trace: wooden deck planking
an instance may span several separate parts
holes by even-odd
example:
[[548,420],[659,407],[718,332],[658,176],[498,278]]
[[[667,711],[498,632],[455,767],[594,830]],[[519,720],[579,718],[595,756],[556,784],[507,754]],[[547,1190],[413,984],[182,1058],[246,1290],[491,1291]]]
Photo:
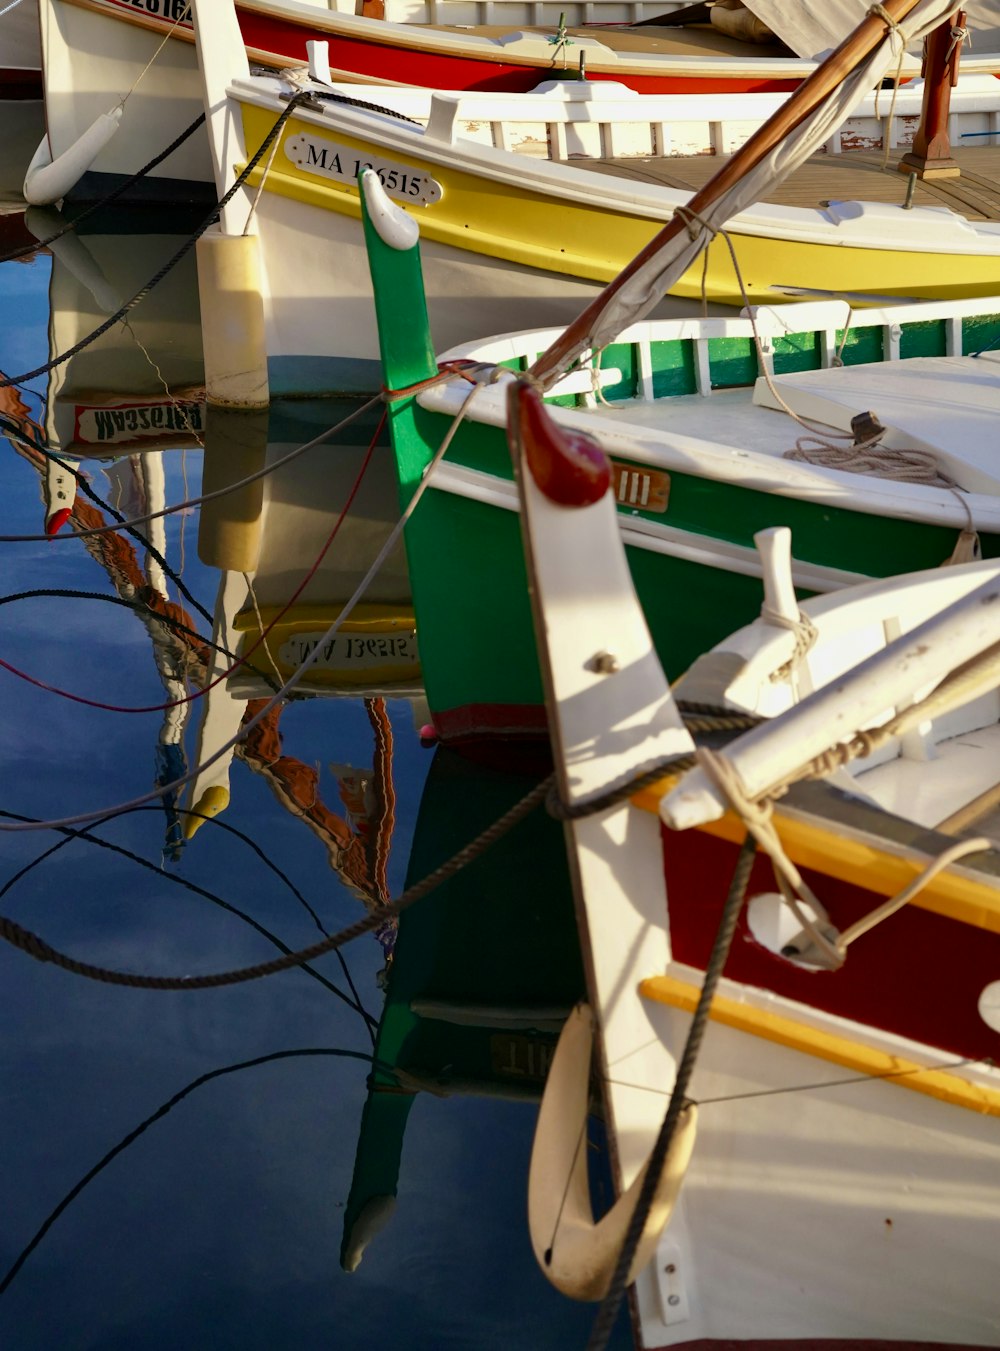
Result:
[[[755,60],[768,57],[795,58],[795,53],[779,42],[761,44],[740,41],[709,27],[696,28],[644,26],[633,30],[628,24],[614,25],[589,24],[584,26],[566,28],[567,38],[592,38],[614,51],[635,53],[640,56],[654,54],[683,57],[731,57]],[[508,36],[513,32],[554,36],[557,25],[493,24],[475,26],[476,34],[492,38]],[[469,25],[430,25],[436,31],[469,34]],[[567,55],[569,66],[575,71],[577,59],[570,49]]]
[[[907,176],[894,168],[900,152],[891,154],[888,168],[883,170],[881,152],[848,152],[840,155],[820,154],[812,157],[785,182],[767,194],[766,200],[777,205],[816,207],[823,201],[861,199],[878,202],[903,203],[907,187]],[[953,155],[962,168],[962,177],[917,182],[913,203],[926,206],[947,206],[970,219],[1000,221],[1000,145],[958,148]],[[609,158],[571,161],[575,166],[691,192],[703,186],[718,170],[725,157],[701,156],[686,158]]]

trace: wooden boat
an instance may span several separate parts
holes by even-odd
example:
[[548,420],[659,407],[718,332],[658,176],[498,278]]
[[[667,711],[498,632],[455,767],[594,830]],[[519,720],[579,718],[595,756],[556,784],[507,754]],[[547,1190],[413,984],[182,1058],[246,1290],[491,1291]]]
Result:
[[[721,162],[711,151],[733,151],[781,105],[775,95],[751,94],[715,99],[648,99],[611,85],[564,84],[533,95],[437,94],[371,89],[365,97],[400,116],[332,101],[295,110],[276,149],[227,209],[222,228],[240,235],[249,216],[260,239],[270,353],[373,358],[378,351],[361,252],[356,167],[377,166],[391,194],[419,220],[432,325],[438,347],[448,347],[473,333],[568,321],[675,212]],[[742,211],[728,226],[748,295],[754,300],[783,299],[795,283],[865,295],[938,296],[1000,292],[1000,233],[990,214],[1000,215],[1000,192],[983,187],[982,176],[921,182],[907,210],[907,181],[895,168],[921,118],[922,88],[897,95],[889,170],[883,172],[881,147],[886,104],[869,95],[839,129],[833,124],[822,150],[762,205]],[[288,85],[274,78],[251,76],[239,55],[232,4],[199,8],[201,54],[219,194],[225,193],[287,105]],[[671,286],[670,312],[690,312],[690,302],[743,303],[727,242],[720,239]],[[1000,87],[994,78],[972,77],[952,95],[953,140],[990,135],[1000,116]],[[997,151],[972,139],[957,155],[990,174]]]
[[[761,571],[751,540],[757,529],[782,520],[795,532],[794,583],[802,593],[823,593],[863,579],[939,564],[947,559],[971,521],[985,557],[1000,556],[1000,502],[992,469],[992,409],[1000,395],[994,346],[1000,338],[1000,299],[857,308],[843,301],[801,302],[727,318],[643,321],[603,349],[595,369],[579,369],[550,391],[548,407],[566,430],[594,435],[614,462],[622,533],[651,631],[671,677],[756,611]],[[407,501],[472,388],[460,366],[497,373],[500,384],[476,393],[426,499],[408,527],[407,543],[428,697],[442,738],[538,734],[544,730],[544,709],[524,592],[513,479],[503,440],[506,369],[525,370],[558,334],[556,330],[525,331],[453,348],[435,361],[425,325],[417,246],[394,250],[370,229],[372,271],[385,338],[383,360],[387,386],[403,395],[388,404],[401,491]],[[769,381],[786,401],[849,438],[851,416],[872,407],[888,430],[885,446],[915,448],[932,458],[958,487],[897,481],[786,457],[805,430],[776,407]],[[456,378],[424,389],[414,387],[452,363]],[[496,661],[496,635],[503,633],[504,661]]]
[[[736,40],[714,29],[629,29],[628,24],[678,9],[680,0],[402,0],[355,5],[312,0],[239,0],[239,46],[257,66],[278,70],[305,62],[307,40],[328,41],[337,78],[349,82],[413,85],[444,89],[527,90],[560,71],[576,75],[584,59],[589,79],[613,80],[647,93],[792,89],[815,65],[778,43],[768,46]],[[73,190],[77,197],[98,196],[152,158],[192,122],[202,108],[192,25],[180,0],[151,0],[139,7],[126,0],[40,0],[48,131],[47,153],[55,160],[71,151],[83,134],[123,96],[128,102],[112,140],[91,159],[89,176]],[[193,137],[154,171],[143,192],[182,200],[213,178],[203,136]],[[1000,43],[975,56],[975,69],[989,74],[1000,68]],[[903,74],[912,77],[919,72],[919,60],[907,57]],[[606,20],[611,27],[574,27]]]
[[[995,1066],[1000,950],[1000,837],[955,839],[956,813],[987,782],[996,791],[1000,565],[980,563],[866,586],[804,605],[818,636],[807,654],[773,616],[795,594],[782,567],[770,571],[767,617],[714,652],[675,692],[774,717],[699,759],[698,768],[628,796],[629,785],[695,750],[657,659],[624,559],[609,466],[550,421],[532,386],[520,381],[511,392],[511,419],[536,628],[550,706],[559,795],[579,815],[566,827],[590,997],[568,1022],[549,1074],[533,1157],[528,1209],[536,1255],[551,1280],[576,1297],[600,1298],[612,1284],[621,1241],[649,1164],[653,1205],[640,1210],[635,1302],[641,1347],[996,1347],[1000,1332],[987,1270],[1000,1216],[1000,1073]],[[618,1165],[619,1202],[598,1226],[590,1219],[578,1140],[593,1047]],[[886,738],[870,769],[860,760],[854,778],[795,782],[816,747],[877,738]],[[765,852],[752,859],[755,836],[784,859],[779,887]],[[691,1039],[696,1006],[708,1018],[699,1052]],[[658,1187],[651,1154],[657,1140],[667,1162]],[[950,676],[967,661],[964,691]],[[669,1100],[677,1130],[662,1131]],[[735,931],[719,938],[723,911]],[[796,916],[782,897],[799,897]]]

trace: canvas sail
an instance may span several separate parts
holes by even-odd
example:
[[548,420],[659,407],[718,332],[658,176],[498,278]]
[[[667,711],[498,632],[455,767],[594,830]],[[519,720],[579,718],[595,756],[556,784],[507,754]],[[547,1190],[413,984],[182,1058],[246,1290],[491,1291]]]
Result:
[[[797,126],[754,162],[751,156],[772,137],[771,124],[782,119],[782,109],[733,157],[732,164],[747,162],[752,164],[733,185],[712,197],[712,182],[693,199],[703,202],[695,218],[688,218],[683,230],[668,224],[659,247],[654,240],[533,365],[532,374],[547,387],[585,351],[598,350],[612,341],[627,325],[642,319],[677,281],[730,218],[763,198],[825,143],[859,103],[898,63],[901,50],[920,41],[954,12],[955,0],[917,0],[903,19],[877,39],[873,47]],[[817,81],[819,71],[787,102],[790,109]],[[978,7],[979,14],[999,0],[985,0]],[[854,0],[830,0],[830,4],[852,4]],[[905,4],[896,4],[895,13],[905,11]]]
[[[742,0],[745,5],[800,57],[817,60],[825,58],[864,18],[871,8],[871,0],[820,0],[817,4],[804,0]],[[971,51],[982,54],[1000,51],[1000,0],[970,0],[965,6],[967,27],[973,30]],[[959,9],[959,3],[953,3],[941,18],[947,18]]]

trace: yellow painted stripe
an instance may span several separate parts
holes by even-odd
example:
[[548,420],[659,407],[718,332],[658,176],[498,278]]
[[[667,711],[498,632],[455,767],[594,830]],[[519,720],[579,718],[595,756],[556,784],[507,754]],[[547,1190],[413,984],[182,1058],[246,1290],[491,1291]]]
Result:
[[[396,150],[292,117],[282,135],[306,134],[333,140],[356,151],[359,161],[380,157],[432,176],[443,188],[442,200],[427,206],[403,206],[418,220],[423,238],[517,265],[607,284],[665,223],[666,216],[638,215],[509,183]],[[892,248],[864,248],[777,239],[734,232],[732,239],[749,294],[756,299],[787,298],[773,288],[805,275],[817,289],[942,298],[1000,291],[1000,257],[900,251]],[[278,150],[267,177],[266,190],[323,209],[358,218],[361,211],[356,186],[307,173]],[[715,302],[743,304],[726,241],[717,238],[709,248],[706,296]],[[259,145],[274,122],[274,112],[243,103],[242,113],[248,148]],[[697,298],[702,294],[702,263],[700,258],[671,290],[676,295]],[[608,180],[595,180],[595,192],[611,190]],[[261,181],[260,168],[249,179],[253,186]]]
[[[839,831],[835,823],[827,826],[817,819],[793,819],[777,805],[773,819],[783,847],[797,867],[815,871],[890,898],[908,885],[932,861],[930,857],[916,854],[905,857]],[[950,869],[938,874],[909,904],[989,932],[1000,933],[1000,887]],[[741,843],[747,829],[733,813],[727,813],[724,817],[697,828],[705,834],[734,843]],[[644,789],[632,799],[637,807],[658,815],[661,798],[677,780],[665,778]]]
[[[926,1068],[916,1063],[835,1034],[824,1031],[779,1014],[716,995],[711,1006],[711,1019],[735,1029],[842,1066],[865,1076],[886,1077],[886,1081],[962,1108],[993,1116],[1000,1116],[1000,1091],[973,1084],[951,1073]],[[658,976],[642,981],[639,988],[643,997],[689,1012],[694,1010],[700,994],[700,987],[670,976]]]
[[[373,632],[390,634],[399,629],[411,629],[415,627],[413,606],[378,603],[358,603],[341,626],[341,632]],[[295,606],[284,615],[276,626],[282,630],[291,630],[305,627],[314,628],[321,623],[325,628],[333,623],[341,613],[342,605],[315,605]],[[241,632],[259,632],[260,627],[256,611],[249,609],[238,612],[233,622],[234,629]],[[280,612],[280,606],[260,607],[260,621],[266,628]]]

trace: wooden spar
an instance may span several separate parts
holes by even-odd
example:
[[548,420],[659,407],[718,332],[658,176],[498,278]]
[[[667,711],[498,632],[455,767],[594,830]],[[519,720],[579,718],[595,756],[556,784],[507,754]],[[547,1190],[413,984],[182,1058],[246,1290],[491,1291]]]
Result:
[[[686,227],[690,218],[701,214],[759,163],[825,99],[884,38],[889,26],[884,18],[870,13],[858,26],[790,96],[788,99],[687,203],[687,213],[675,215],[654,238],[537,359],[528,374],[544,384],[558,372],[561,362],[569,355],[587,348],[593,325],[628,280]],[[905,19],[921,0],[885,0],[882,9],[895,24]]]
[[924,85],[920,123],[911,150],[902,157],[896,168],[905,173],[916,173],[919,178],[960,177],[960,167],[952,157],[948,129],[951,89],[957,82],[962,40],[952,35],[965,27],[965,11],[959,10],[935,29],[928,37],[923,70]]

